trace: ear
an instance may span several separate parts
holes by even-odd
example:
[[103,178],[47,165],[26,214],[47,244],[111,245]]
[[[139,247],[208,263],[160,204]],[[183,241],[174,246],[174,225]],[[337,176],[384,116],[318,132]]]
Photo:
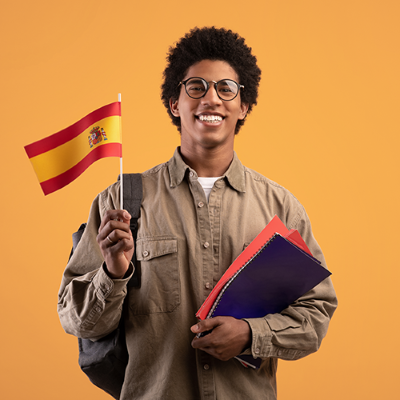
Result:
[[178,103],[179,101],[172,98],[170,98],[169,103],[170,108],[172,115],[174,115],[176,117],[180,117]]
[[241,103],[241,112],[239,116],[239,119],[242,120],[246,117],[249,106],[249,104],[247,103]]

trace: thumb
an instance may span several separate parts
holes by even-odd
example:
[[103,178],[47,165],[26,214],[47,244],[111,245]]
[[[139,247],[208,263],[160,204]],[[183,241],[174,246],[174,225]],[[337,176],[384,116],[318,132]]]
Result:
[[207,319],[199,321],[198,323],[194,325],[190,328],[193,333],[200,333],[212,330],[218,324],[214,317],[209,319]]
[[124,221],[125,222],[129,223],[130,219],[132,218],[130,214],[125,210],[123,210],[123,214],[122,214]]

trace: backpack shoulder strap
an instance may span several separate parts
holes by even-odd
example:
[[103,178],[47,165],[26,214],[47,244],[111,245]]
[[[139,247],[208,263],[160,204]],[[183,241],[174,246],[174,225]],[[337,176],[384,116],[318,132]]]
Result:
[[[130,225],[135,241],[137,236],[137,221],[140,216],[140,209],[143,195],[142,182],[142,178],[140,173],[136,173],[134,174],[123,174],[123,203],[124,209],[126,209],[132,217],[131,220]],[[120,178],[118,176],[118,181]]]
[[[143,195],[142,182],[142,177],[140,173],[129,174],[123,174],[123,208],[128,211],[131,216],[130,227],[135,245],[134,255],[133,253],[132,261],[136,268],[136,244],[138,225],[138,220],[140,216],[140,209]],[[137,267],[134,274],[128,284],[128,288],[140,285],[140,273]]]
[[142,184],[142,179],[141,174],[137,173],[133,174],[123,174],[123,204],[125,209],[131,214],[132,218],[137,220],[140,215],[140,208],[142,200],[143,195]]

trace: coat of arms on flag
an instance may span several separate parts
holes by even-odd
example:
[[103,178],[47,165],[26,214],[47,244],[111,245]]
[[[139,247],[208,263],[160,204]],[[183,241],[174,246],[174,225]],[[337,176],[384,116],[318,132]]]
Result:
[[100,128],[98,125],[91,130],[89,135],[88,137],[90,148],[99,143],[104,139],[105,140],[107,140],[107,137],[105,132],[103,128]]

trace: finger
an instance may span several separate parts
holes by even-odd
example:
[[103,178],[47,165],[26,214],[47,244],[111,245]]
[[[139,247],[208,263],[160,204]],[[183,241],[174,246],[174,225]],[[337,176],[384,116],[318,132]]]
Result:
[[118,226],[119,223],[112,222],[110,221],[99,235],[100,236],[100,240],[106,240],[108,245],[113,245],[118,242],[122,240],[130,240],[132,237],[132,233],[129,228],[128,231],[125,226],[119,227],[121,226]]
[[200,321],[196,324],[194,325],[190,328],[193,333],[200,333],[212,330],[212,329],[221,324],[220,323],[220,322],[217,316],[217,318],[210,318]]
[[134,249],[134,244],[132,234],[128,226],[128,231],[119,229],[113,229],[117,225],[121,226],[126,229],[127,225],[123,223],[115,221],[109,221],[102,231],[97,235],[97,241],[103,256],[106,260],[110,261],[109,256],[112,259],[119,258],[121,255],[125,257],[125,252],[128,252]]
[[195,336],[192,340],[191,346],[194,348],[198,348],[204,350],[205,346],[205,344],[203,338],[199,338],[198,336]]
[[214,340],[212,333],[209,333],[211,334],[205,336],[199,337],[198,336],[194,337],[191,344],[193,348],[197,348],[206,351],[215,347]]
[[133,249],[134,245],[132,240],[123,239],[107,247],[106,251],[111,255],[116,256],[122,255],[127,252],[128,252]]
[[125,210],[108,210],[104,215],[101,222],[99,229],[99,232],[103,229],[108,222],[113,220],[122,222],[128,225],[131,218],[131,215]]
[[[130,214],[123,210],[109,210],[104,216],[101,222],[100,226],[98,230],[99,234],[107,225],[109,225],[112,221],[120,223],[124,225],[126,230],[129,228]],[[118,227],[120,225],[112,225],[114,229]]]
[[97,241],[102,251],[110,251],[113,253],[127,251],[131,250],[134,247],[132,234],[130,231],[128,232],[118,229],[114,229],[110,231],[107,229],[108,225],[107,224],[105,228],[97,237]]
[[110,220],[100,229],[97,238],[98,244],[105,240],[109,237],[108,241],[117,242],[123,239],[132,237],[132,233],[130,229],[130,226],[126,223],[121,222],[113,220]]

